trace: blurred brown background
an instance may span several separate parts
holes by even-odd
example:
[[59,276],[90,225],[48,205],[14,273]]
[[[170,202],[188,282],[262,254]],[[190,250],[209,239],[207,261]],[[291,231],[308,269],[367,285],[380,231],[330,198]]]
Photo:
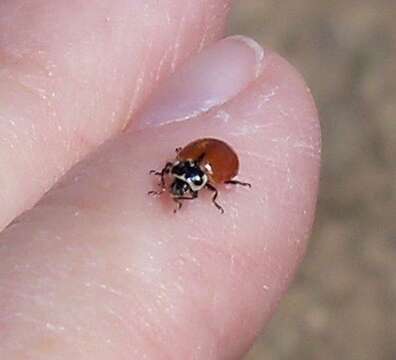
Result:
[[307,257],[296,280],[266,332],[251,351],[246,360],[272,359],[337,360],[396,360],[396,163],[396,55],[396,0],[242,0],[236,7],[229,32],[249,35],[280,52],[303,73],[316,99],[321,116],[323,136],[323,167],[317,220]]

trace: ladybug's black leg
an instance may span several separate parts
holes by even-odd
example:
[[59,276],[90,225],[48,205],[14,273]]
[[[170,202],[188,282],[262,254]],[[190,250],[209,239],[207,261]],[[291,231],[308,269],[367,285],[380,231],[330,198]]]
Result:
[[213,203],[219,211],[223,214],[224,212],[224,210],[222,206],[218,204],[216,200],[218,195],[218,192],[216,188],[212,185],[208,183],[207,182],[206,187],[207,189],[213,192],[212,201]]
[[177,154],[182,150],[182,147],[177,147],[175,150]]
[[244,186],[251,188],[252,185],[249,183],[243,182],[236,180],[229,180],[224,182],[226,184],[230,184]]
[[169,162],[168,161],[163,169],[162,168],[161,175],[161,184],[164,189],[165,186],[165,175],[169,173],[173,164]]
[[171,162],[167,162],[164,167],[161,171],[154,170],[150,170],[149,173],[150,174],[159,176],[163,176],[165,174],[169,173],[171,168],[173,164]]
[[155,191],[153,190],[148,192],[148,195],[157,196],[161,195],[164,191],[165,193],[165,190],[167,189],[163,188],[159,191]]
[[162,173],[163,172],[155,170],[151,170],[150,169],[149,174],[152,175],[160,176]]
[[158,196],[162,194],[162,193],[166,191],[165,180],[165,175],[169,174],[170,170],[172,166],[172,163],[168,162],[167,162],[165,166],[160,172],[155,170],[152,170],[148,173],[161,177],[161,184],[160,182],[161,187],[162,187],[160,191],[149,191],[148,194],[151,195]]
[[164,189],[165,185],[165,176],[167,173],[168,175],[173,164],[171,162],[167,162],[165,166],[160,172],[155,170],[152,170],[148,173],[158,176],[162,177],[161,178],[161,185]]
[[192,192],[190,197],[185,196],[181,197],[177,197],[173,198],[173,199],[177,205],[177,208],[174,209],[174,213],[175,213],[179,210],[180,210],[183,205],[183,201],[186,200],[192,200],[197,198],[198,196],[198,192]]
[[177,205],[177,206],[174,210],[173,212],[175,213],[182,208],[183,203],[181,203],[183,202],[178,200],[180,199],[175,198],[173,199],[174,201]]

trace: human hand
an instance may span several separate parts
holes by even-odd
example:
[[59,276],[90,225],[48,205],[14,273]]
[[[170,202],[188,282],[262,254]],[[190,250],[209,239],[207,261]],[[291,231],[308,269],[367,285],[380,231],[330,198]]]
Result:
[[[2,202],[0,221],[3,227],[17,215],[31,206],[74,164],[92,153],[88,158],[75,167],[31,210],[19,217],[1,234],[0,245],[0,359],[221,359],[240,358],[265,324],[293,275],[303,254],[314,216],[320,157],[320,134],[316,111],[309,93],[296,71],[277,55],[244,38],[232,38],[217,42],[222,35],[228,7],[227,1],[81,1],[29,1],[13,0],[0,3],[0,177]],[[241,157],[240,178],[252,183],[252,189],[220,189],[219,199],[225,210],[225,215],[219,214],[207,195],[187,205],[175,216],[172,203],[148,197],[147,193],[155,184],[147,171],[162,166],[177,147],[204,136],[218,137],[229,142]],[[194,55],[204,46],[210,44],[200,55]]]

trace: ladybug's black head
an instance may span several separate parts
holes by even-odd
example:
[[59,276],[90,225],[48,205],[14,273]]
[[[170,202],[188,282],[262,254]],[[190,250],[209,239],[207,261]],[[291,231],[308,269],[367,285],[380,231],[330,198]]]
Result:
[[171,192],[175,197],[182,196],[188,192],[194,193],[204,188],[208,181],[207,175],[202,171],[199,165],[192,161],[182,161],[174,164],[171,171],[171,175],[174,177],[174,181],[171,186]]
[[188,184],[184,181],[176,178],[173,182],[171,186],[171,194],[175,197],[182,197],[191,192],[191,189]]

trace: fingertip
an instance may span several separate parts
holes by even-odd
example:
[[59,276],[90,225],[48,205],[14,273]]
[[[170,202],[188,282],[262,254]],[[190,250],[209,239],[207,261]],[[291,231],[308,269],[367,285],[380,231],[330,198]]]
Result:
[[[294,69],[277,55],[267,52],[263,59],[261,75],[226,103],[190,120],[128,132],[105,145],[89,159],[76,167],[31,211],[3,236],[0,250],[4,259],[0,266],[7,278],[2,280],[8,296],[1,311],[11,315],[5,323],[18,338],[18,352],[30,352],[30,344],[42,344],[49,336],[61,344],[48,352],[54,356],[85,355],[87,347],[98,359],[127,354],[144,354],[157,359],[164,354],[173,358],[238,358],[248,347],[270,316],[292,277],[305,248],[314,216],[320,157],[320,141],[317,116],[304,83]],[[146,194],[156,184],[147,171],[160,167],[175,156],[174,149],[196,139],[209,136],[220,138],[232,146],[239,156],[241,166],[238,178],[252,184],[252,188],[220,186],[219,199],[225,211],[223,215],[214,207],[207,192],[184,207],[177,214],[173,214],[173,205],[166,193],[163,199],[151,198]],[[16,353],[14,340],[4,340],[5,353],[12,357]],[[26,266],[25,245],[30,249],[29,261]],[[76,319],[80,324],[90,324],[76,332]],[[8,278],[13,277],[19,280],[11,284]],[[31,322],[33,316],[41,321]],[[68,346],[77,343],[78,347]]]
[[[219,200],[225,211],[224,215],[219,214],[210,201],[208,194],[202,194],[199,199],[188,204],[174,217],[165,203],[150,202],[148,212],[156,212],[157,229],[163,228],[166,234],[172,233],[173,244],[184,243],[183,247],[195,258],[204,261],[207,274],[223,273],[221,282],[215,275],[207,282],[207,286],[216,288],[222,295],[222,303],[227,312],[215,316],[215,321],[227,324],[228,336],[240,334],[239,322],[229,317],[231,312],[241,315],[247,323],[245,335],[239,342],[227,347],[227,355],[238,353],[250,343],[259,329],[267,320],[293,277],[305,251],[315,216],[320,167],[321,140],[318,114],[311,94],[299,72],[280,56],[269,50],[264,50],[261,75],[250,83],[247,88],[221,106],[187,121],[179,121],[157,128],[148,128],[135,134],[142,139],[136,143],[145,148],[144,139],[155,139],[156,147],[149,147],[146,154],[148,161],[161,164],[166,156],[172,156],[171,150],[198,138],[217,137],[227,142],[237,151],[241,166],[238,178],[253,184],[251,189],[220,186]],[[187,275],[184,282],[190,282]]]

